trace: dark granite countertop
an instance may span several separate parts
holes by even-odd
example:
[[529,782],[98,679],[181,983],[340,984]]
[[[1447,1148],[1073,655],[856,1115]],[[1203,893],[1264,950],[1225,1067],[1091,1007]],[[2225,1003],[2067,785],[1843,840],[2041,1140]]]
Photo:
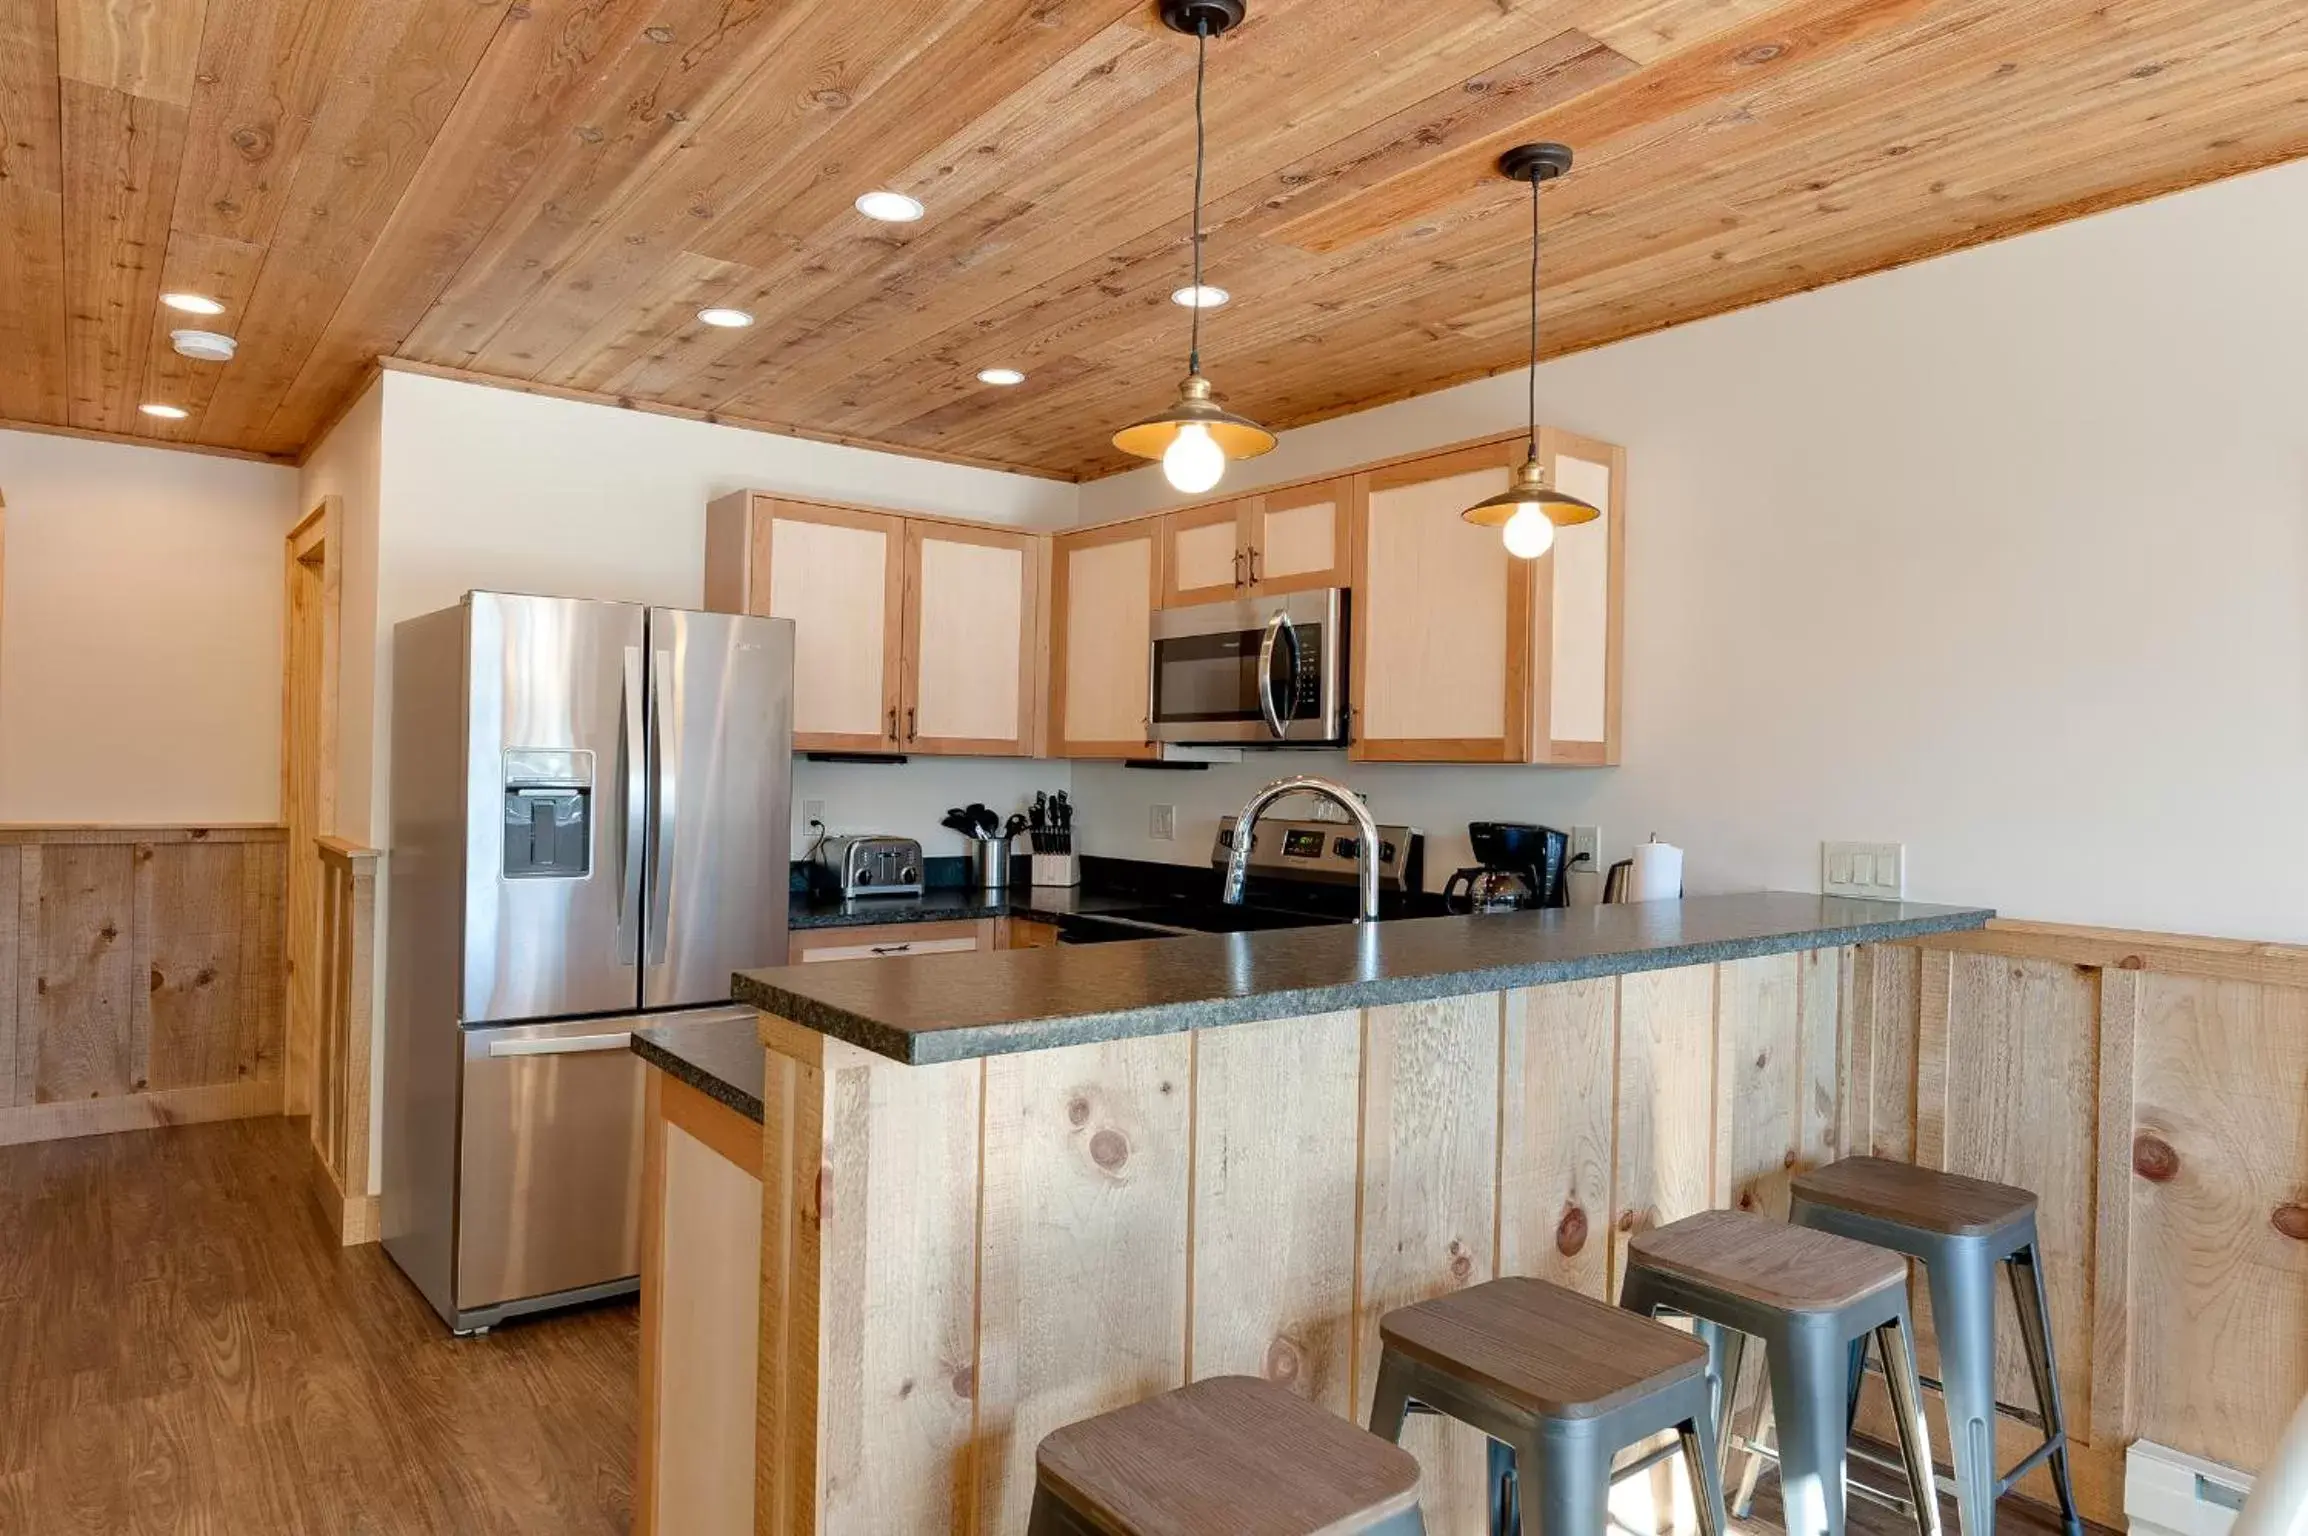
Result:
[[633,1030],[632,1051],[651,1064],[757,1123],[763,1119],[764,1050],[759,1041],[757,1017],[749,1010],[741,1014],[681,1019]]
[[922,1064],[1419,1000],[1982,927],[1991,910],[1786,893],[1756,893],[1552,911],[1452,917],[913,958],[904,963],[790,967],[739,972],[732,981],[737,999],[900,1062]]

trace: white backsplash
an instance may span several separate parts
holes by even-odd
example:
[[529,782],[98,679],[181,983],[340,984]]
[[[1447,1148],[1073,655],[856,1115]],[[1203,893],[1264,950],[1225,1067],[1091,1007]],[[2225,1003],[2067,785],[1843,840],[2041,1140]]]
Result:
[[914,756],[902,764],[831,763],[795,757],[793,791],[793,858],[805,857],[810,845],[804,808],[806,801],[823,800],[825,825],[832,834],[862,833],[910,836],[921,841],[926,857],[959,856],[966,852],[965,839],[940,825],[947,809],[979,800],[1003,815],[1026,808],[1036,791],[1070,790],[1075,766],[1065,761]]

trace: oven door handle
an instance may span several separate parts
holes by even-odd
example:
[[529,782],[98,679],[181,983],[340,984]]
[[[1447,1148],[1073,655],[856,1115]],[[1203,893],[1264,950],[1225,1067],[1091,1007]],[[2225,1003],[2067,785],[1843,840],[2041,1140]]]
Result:
[[[1277,611],[1267,624],[1259,653],[1257,693],[1260,710],[1269,729],[1276,739],[1285,739],[1291,716],[1295,714],[1297,690],[1296,680],[1300,663],[1300,646],[1295,629],[1286,613]],[[1273,688],[1273,663],[1278,644],[1286,637],[1290,646],[1292,679],[1290,710],[1287,715],[1278,707]]]

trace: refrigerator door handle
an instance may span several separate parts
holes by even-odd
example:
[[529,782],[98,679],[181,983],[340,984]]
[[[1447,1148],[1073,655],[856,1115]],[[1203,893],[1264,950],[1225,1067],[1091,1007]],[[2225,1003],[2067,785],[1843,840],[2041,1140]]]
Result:
[[649,758],[643,712],[644,704],[643,651],[640,647],[625,647],[621,711],[624,729],[623,746],[624,767],[616,963],[636,966],[640,960],[640,906],[644,859],[644,840],[647,823],[646,769]]
[[604,1053],[631,1049],[632,1031],[620,1031],[608,1034],[527,1038],[490,1041],[486,1054],[491,1058]]
[[647,858],[651,888],[646,925],[649,965],[663,964],[667,955],[670,899],[672,886],[670,866],[676,826],[674,778],[667,762],[668,748],[664,718],[665,704],[674,687],[672,652],[660,649],[652,651],[653,667],[649,697],[649,762],[653,781],[652,790],[651,843]]

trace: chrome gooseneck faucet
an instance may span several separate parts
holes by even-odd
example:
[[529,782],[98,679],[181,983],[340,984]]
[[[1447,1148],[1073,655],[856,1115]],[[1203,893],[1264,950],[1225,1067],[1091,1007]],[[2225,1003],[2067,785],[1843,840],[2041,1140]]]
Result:
[[1299,776],[1272,782],[1252,796],[1236,819],[1222,897],[1227,904],[1241,904],[1244,898],[1251,850],[1258,820],[1275,801],[1302,791],[1329,799],[1347,811],[1358,828],[1359,922],[1375,922],[1379,915],[1379,881],[1380,835],[1374,817],[1358,795],[1337,782],[1316,776]]

